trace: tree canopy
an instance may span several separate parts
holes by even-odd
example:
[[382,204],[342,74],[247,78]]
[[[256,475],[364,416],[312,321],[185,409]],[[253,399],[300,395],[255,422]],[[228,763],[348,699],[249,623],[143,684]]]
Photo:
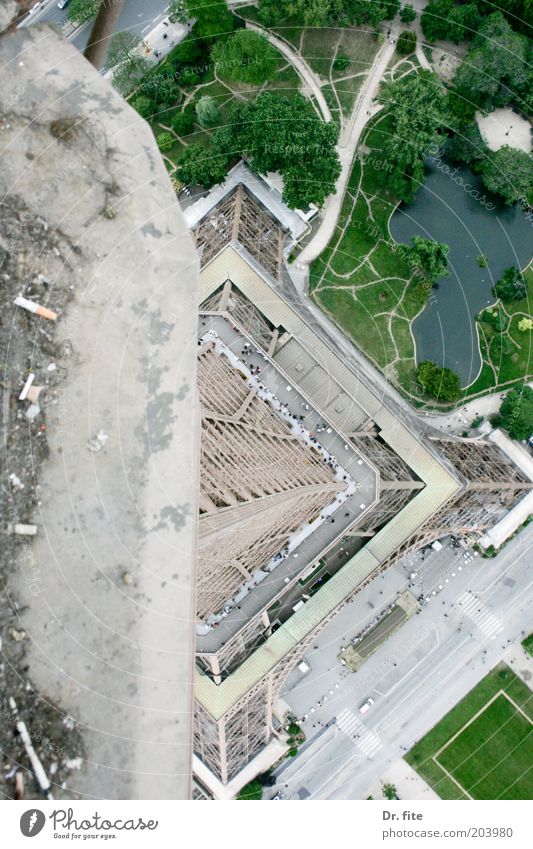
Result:
[[194,32],[196,38],[212,38],[233,31],[234,21],[233,17],[229,11],[226,0],[184,0],[186,8],[180,12],[176,10],[176,14],[181,15],[176,20],[182,20],[195,19]]
[[424,361],[419,364],[416,374],[417,382],[427,394],[438,400],[454,401],[460,393],[460,381],[458,375],[446,367],[441,367],[430,361]]
[[460,123],[456,128],[454,133],[448,138],[445,144],[445,155],[453,161],[469,163],[479,160],[484,160],[487,154],[487,147],[481,135],[477,121],[474,120],[467,124]]
[[416,267],[428,281],[433,282],[438,278],[446,274],[449,246],[444,243],[439,243],[431,239],[424,238],[419,236],[412,237],[412,245],[408,250],[408,261],[410,265]]
[[505,270],[501,278],[496,284],[494,288],[495,294],[503,301],[507,303],[523,300],[527,295],[527,286],[523,276],[518,268],[514,267],[510,267]]
[[259,85],[271,79],[275,71],[277,59],[276,53],[266,38],[254,31],[241,29],[225,40],[216,42],[211,53],[211,57],[215,64],[217,73],[222,79],[242,81],[254,85]]
[[318,27],[334,24],[367,24],[375,26],[384,20],[392,20],[400,9],[400,0],[260,0],[259,5],[260,14],[265,24],[271,26],[286,19],[290,19],[307,26]]
[[400,20],[405,24],[409,24],[413,22],[416,18],[417,13],[414,8],[411,4],[407,4],[402,7],[400,13]]
[[68,19],[80,25],[94,18],[98,12],[100,4],[100,0],[71,0],[68,9]]
[[212,127],[217,125],[220,119],[219,110],[213,98],[207,94],[201,97],[196,105],[196,113],[199,123],[204,127]]
[[415,51],[417,41],[416,32],[409,30],[405,30],[401,32],[397,42],[396,49],[399,55],[408,55]]
[[531,50],[528,39],[513,30],[500,12],[487,16],[480,28],[464,61],[459,67],[454,77],[453,86],[459,95],[475,104],[478,108],[490,110],[496,107],[505,105],[513,101],[520,103],[522,96],[529,93],[533,78],[529,63]]
[[221,154],[210,151],[200,144],[193,143],[186,147],[179,161],[176,175],[185,184],[193,185],[197,184],[209,189],[214,185],[223,181],[227,173],[228,167],[228,157]]
[[392,129],[385,139],[383,151],[392,168],[390,180],[390,187],[395,194],[405,201],[411,201],[424,176],[424,159],[430,146],[438,140],[438,130],[446,124],[446,99],[438,78],[426,69],[415,75],[408,75],[383,85],[378,99],[388,107]]
[[300,94],[290,98],[264,91],[252,101],[235,104],[229,124],[215,133],[214,150],[225,155],[244,155],[258,172],[279,171],[284,179],[284,200],[291,207],[305,208],[311,203],[321,205],[327,196],[334,190],[335,182],[340,173],[340,165],[335,146],[338,130],[333,122],[325,123],[318,117],[308,102]]
[[508,392],[501,405],[499,413],[501,426],[508,432],[510,437],[517,440],[524,440],[529,438],[533,433],[533,390],[526,385],[515,388]]
[[533,202],[533,157],[524,151],[508,146],[504,146],[496,151],[489,153],[484,161],[482,171],[482,179],[488,190],[501,196],[507,205],[511,205],[522,199],[529,203]]
[[114,68],[113,77],[113,84],[121,93],[125,94],[129,92],[135,83],[147,70],[149,66],[148,61],[142,54],[140,50],[142,39],[130,31],[121,31],[113,35],[110,42],[106,60],[106,68]]
[[456,43],[473,38],[481,25],[482,17],[479,12],[476,1],[457,6],[454,0],[430,0],[422,12],[420,21],[423,33],[428,42],[432,43],[439,39],[451,40]]

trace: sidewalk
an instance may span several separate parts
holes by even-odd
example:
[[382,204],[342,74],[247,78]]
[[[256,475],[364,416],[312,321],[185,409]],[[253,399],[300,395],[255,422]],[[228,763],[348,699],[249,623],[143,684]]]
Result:
[[322,224],[297,258],[296,267],[308,272],[308,267],[323,251],[329,243],[336,229],[357,146],[363,131],[370,118],[372,118],[383,106],[372,103],[384,73],[395,50],[395,45],[398,35],[398,24],[393,24],[391,32],[376,55],[372,66],[359,94],[348,125],[343,128],[337,149],[339,154],[342,170],[336,184],[334,193],[328,197],[324,206]]
[[[171,23],[165,23],[166,19],[155,26],[142,40],[138,49],[141,53],[151,64],[156,65],[180,42],[189,34],[191,28],[191,24]],[[112,79],[115,68],[111,68],[102,75],[107,79]]]
[[164,19],[143,37],[142,43],[146,46],[142,51],[143,55],[153,64],[157,64],[162,59],[171,51],[173,47],[184,39],[191,30],[192,24],[172,23]]

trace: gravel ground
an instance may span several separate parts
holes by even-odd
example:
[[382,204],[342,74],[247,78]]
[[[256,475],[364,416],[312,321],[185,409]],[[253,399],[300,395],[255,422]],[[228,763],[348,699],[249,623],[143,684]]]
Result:
[[[2,472],[0,480],[0,517],[2,537],[0,553],[0,793],[3,798],[14,798],[16,774],[23,777],[24,798],[39,798],[41,792],[30,768],[30,762],[16,725],[18,719],[25,723],[35,750],[53,784],[53,797],[61,798],[70,770],[78,767],[83,753],[80,736],[73,721],[57,706],[36,692],[27,676],[26,654],[29,638],[19,622],[20,607],[10,590],[10,577],[21,554],[27,567],[27,581],[32,581],[32,554],[31,537],[12,533],[14,524],[39,524],[39,472],[48,455],[46,432],[46,411],[48,404],[59,404],[61,383],[66,371],[55,364],[64,361],[66,352],[58,350],[54,337],[55,324],[13,305],[14,298],[21,294],[51,308],[60,315],[72,295],[67,288],[56,287],[52,282],[64,266],[64,253],[72,249],[58,233],[51,234],[45,221],[21,203],[11,199],[0,204],[0,323],[2,412],[0,435],[2,450]],[[31,420],[26,416],[32,402],[18,399],[29,373],[35,373],[33,387],[43,387]]]

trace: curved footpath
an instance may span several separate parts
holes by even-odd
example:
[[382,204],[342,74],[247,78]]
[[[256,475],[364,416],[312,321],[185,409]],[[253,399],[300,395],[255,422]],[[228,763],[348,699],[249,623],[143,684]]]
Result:
[[323,220],[313,237],[299,255],[296,266],[302,270],[307,278],[308,267],[325,249],[333,236],[339,217],[350,174],[355,152],[364,128],[369,120],[383,107],[372,103],[385,71],[395,51],[395,43],[398,36],[398,25],[394,25],[390,34],[376,55],[368,75],[360,91],[349,122],[342,131],[337,148],[341,163],[341,173],[337,181],[334,193],[329,196],[323,208]]
[[289,61],[304,83],[311,89],[312,93],[316,100],[324,121],[329,122],[332,118],[331,113],[321,89],[321,84],[319,78],[311,69],[307,63],[288,43],[261,26],[250,21],[246,21],[246,28],[254,31],[264,36]]

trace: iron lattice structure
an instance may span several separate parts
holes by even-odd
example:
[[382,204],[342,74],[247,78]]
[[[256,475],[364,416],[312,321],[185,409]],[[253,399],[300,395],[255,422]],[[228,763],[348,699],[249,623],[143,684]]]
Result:
[[202,264],[206,264],[231,240],[239,241],[248,251],[276,280],[281,276],[283,255],[284,229],[260,203],[250,195],[246,188],[241,184],[228,196],[219,203],[197,226],[195,230],[196,243],[201,257]]
[[197,615],[201,620],[220,611],[228,599],[284,546],[290,534],[319,515],[322,508],[333,501],[341,486],[319,453],[292,433],[288,425],[247,383],[242,373],[231,365],[227,358],[214,350],[212,342],[201,346],[198,367],[198,381],[202,416],[199,543],[200,568],[197,583]]
[[[204,652],[197,659],[203,676],[217,690],[232,682],[231,698],[196,696],[194,749],[206,766],[226,784],[281,731],[274,709],[287,676],[319,634],[348,602],[371,581],[407,554],[449,533],[479,533],[493,525],[532,485],[494,444],[477,440],[406,438],[404,423],[384,409],[381,397],[370,416],[373,401],[360,383],[363,428],[344,435],[373,465],[379,477],[378,501],[355,522],[348,536],[360,537],[358,554],[371,549],[365,574],[329,607],[324,601],[324,615],[307,629],[289,619],[285,650],[274,649],[274,610],[288,602],[290,614],[292,582],[284,587],[212,653]],[[292,530],[333,499],[336,483],[319,459],[290,437],[281,419],[251,391],[243,377],[222,357],[203,345],[199,355],[199,375],[202,404],[202,465],[198,607],[200,617],[220,609],[229,595],[273,554]],[[279,278],[283,229],[241,187],[197,227],[196,236],[206,267],[230,240],[238,240],[271,277]],[[236,286],[229,272],[211,287],[200,311],[224,317],[237,324],[272,361],[295,332],[287,329],[291,320],[303,345],[307,331],[270,288],[260,307],[255,297],[260,285]],[[332,397],[317,386],[314,406],[326,417]],[[428,491],[424,516],[418,520],[418,502]],[[317,591],[317,598],[328,598],[330,583]],[[393,523],[389,545],[381,537]],[[305,357],[313,357],[313,342],[305,347]],[[297,388],[298,363],[291,378]],[[265,671],[256,675],[261,661]],[[329,355],[322,349],[322,363]]]

